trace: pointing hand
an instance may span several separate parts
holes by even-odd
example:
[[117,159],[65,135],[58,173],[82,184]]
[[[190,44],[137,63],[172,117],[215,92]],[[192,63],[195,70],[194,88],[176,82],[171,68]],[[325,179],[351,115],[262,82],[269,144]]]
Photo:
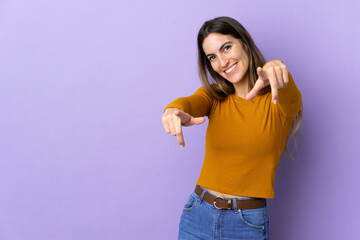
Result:
[[246,95],[246,100],[250,100],[254,98],[258,93],[261,89],[270,84],[271,88],[272,96],[272,100],[275,105],[278,100],[278,89],[285,88],[289,81],[288,72],[285,64],[283,64],[281,60],[274,60],[265,64],[264,68],[258,67],[257,72],[259,77],[256,82],[252,90]]
[[176,108],[170,108],[166,109],[162,117],[162,122],[167,133],[171,133],[174,137],[176,135],[179,143],[181,147],[185,147],[185,144],[182,132],[182,126],[188,126],[197,125],[201,124],[205,122],[205,118],[203,117],[195,117],[195,118],[180,109]]

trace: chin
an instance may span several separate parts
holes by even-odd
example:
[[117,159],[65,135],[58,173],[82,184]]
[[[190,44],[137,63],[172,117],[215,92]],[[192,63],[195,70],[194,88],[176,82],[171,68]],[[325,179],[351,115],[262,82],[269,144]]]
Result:
[[235,78],[227,79],[229,78],[224,78],[231,83],[233,83],[233,84],[241,82],[242,78],[236,78],[236,80],[233,79]]

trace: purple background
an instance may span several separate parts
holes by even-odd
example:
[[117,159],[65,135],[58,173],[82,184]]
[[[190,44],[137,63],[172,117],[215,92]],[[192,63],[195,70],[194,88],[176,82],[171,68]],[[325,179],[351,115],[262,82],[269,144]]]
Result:
[[359,1],[208,1],[72,1],[28,1],[2,0],[0,7],[0,240],[21,240],[176,239],[183,205],[194,188],[202,166],[207,121],[202,125],[183,129],[186,147],[181,150],[175,137],[165,133],[161,120],[164,107],[178,97],[190,95],[201,86],[196,70],[196,35],[203,22],[218,16],[230,16],[241,22],[250,33],[267,60],[278,58],[284,61],[302,93],[304,106],[303,129],[297,153],[291,148],[297,162],[282,157],[277,173],[275,184],[275,198],[268,201],[271,239],[281,240],[326,239],[358,239],[360,184],[359,171],[359,82],[356,70],[359,65]]

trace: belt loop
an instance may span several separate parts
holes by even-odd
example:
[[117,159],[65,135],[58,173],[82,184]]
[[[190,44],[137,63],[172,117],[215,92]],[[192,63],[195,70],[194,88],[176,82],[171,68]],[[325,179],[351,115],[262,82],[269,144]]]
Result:
[[235,213],[238,213],[237,203],[237,199],[235,198],[233,198],[233,202],[234,210]]
[[203,198],[206,192],[206,190],[202,187],[200,186],[202,190],[203,190],[201,195],[200,198],[200,203],[202,203]]

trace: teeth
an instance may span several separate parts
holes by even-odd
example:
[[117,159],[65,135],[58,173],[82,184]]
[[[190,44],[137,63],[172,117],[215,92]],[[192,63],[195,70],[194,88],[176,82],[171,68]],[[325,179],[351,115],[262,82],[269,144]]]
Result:
[[228,73],[231,72],[235,67],[237,64],[234,65],[234,66],[224,72]]

